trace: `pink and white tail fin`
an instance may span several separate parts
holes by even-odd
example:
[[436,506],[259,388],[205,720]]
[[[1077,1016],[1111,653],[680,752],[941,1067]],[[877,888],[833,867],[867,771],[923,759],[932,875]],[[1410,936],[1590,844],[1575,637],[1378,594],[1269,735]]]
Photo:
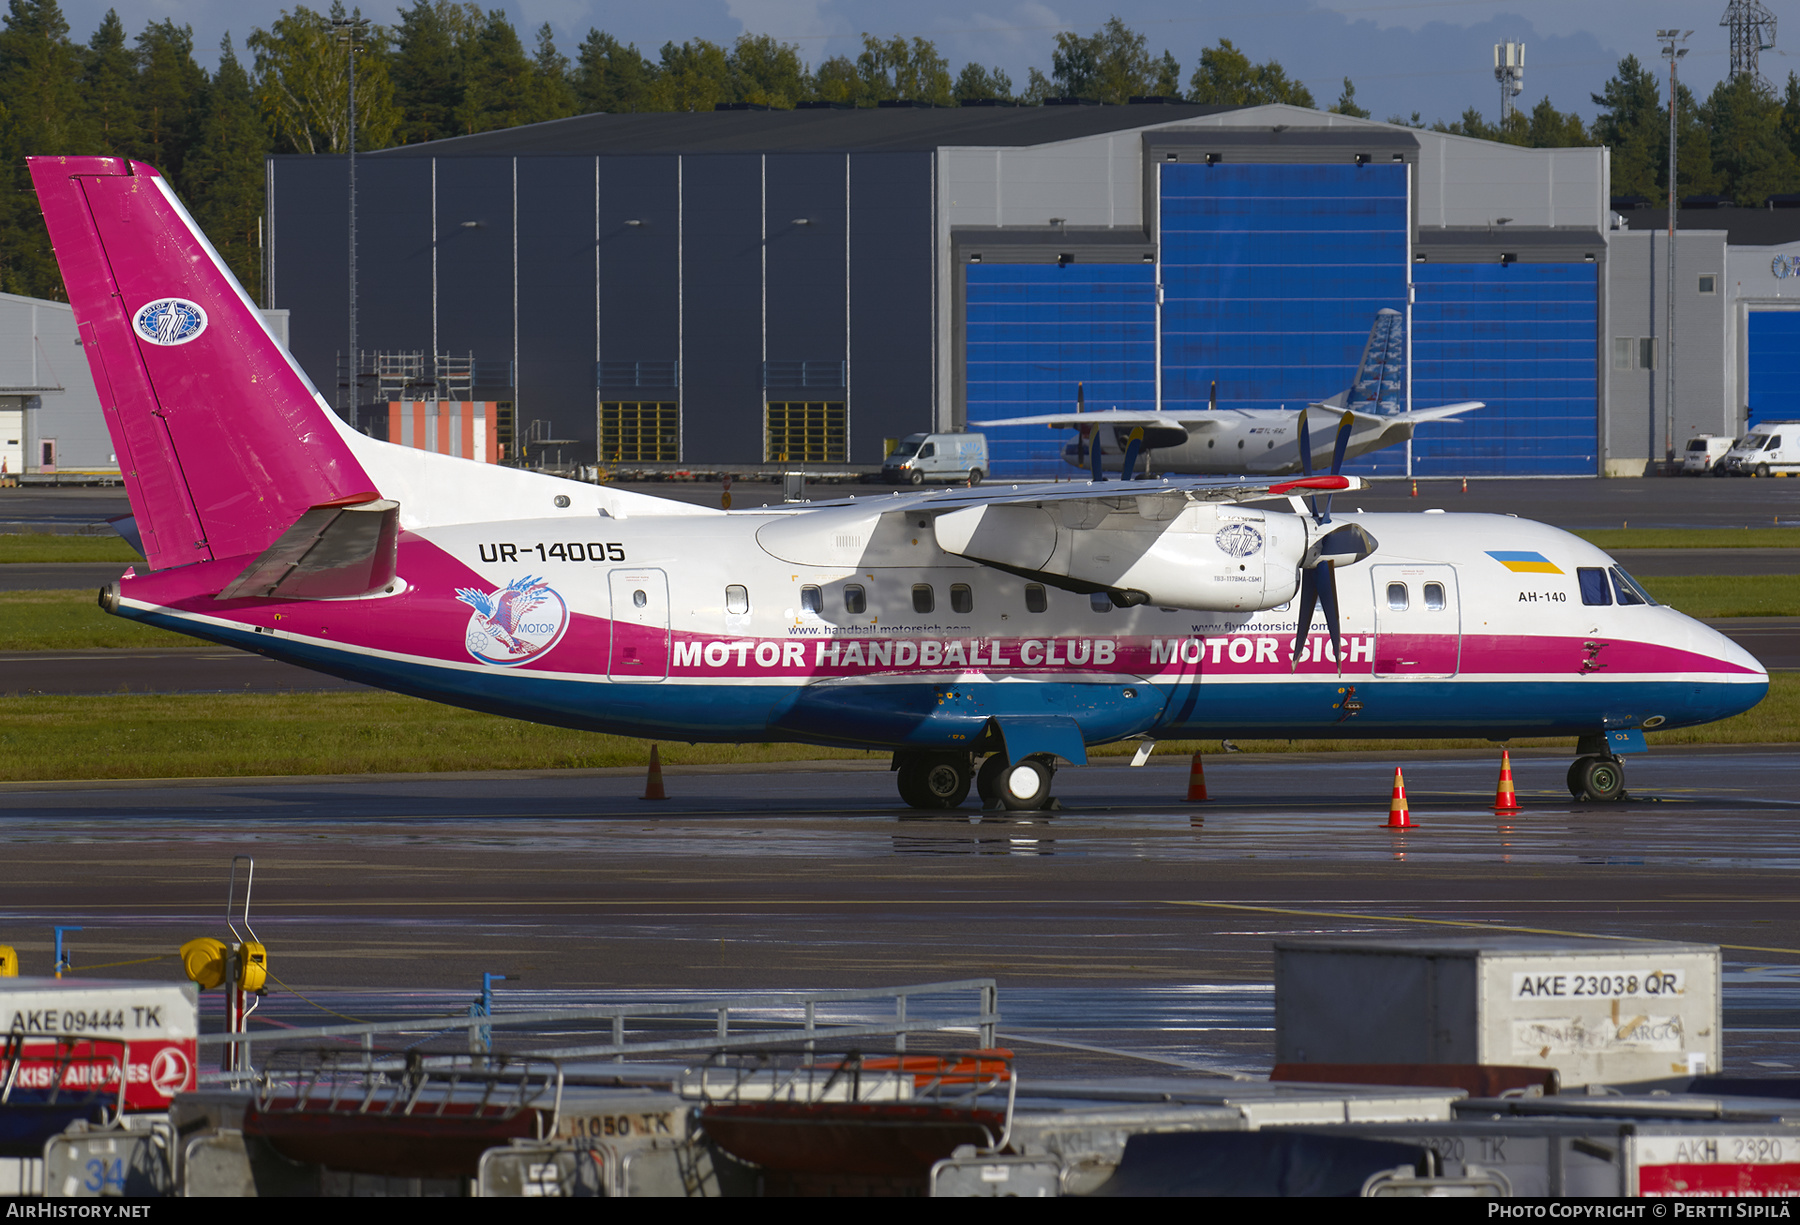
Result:
[[269,333],[258,311],[156,171],[115,157],[35,157],[28,162],[120,464],[147,558],[154,569],[261,553],[312,507],[363,503],[379,496],[308,381]]

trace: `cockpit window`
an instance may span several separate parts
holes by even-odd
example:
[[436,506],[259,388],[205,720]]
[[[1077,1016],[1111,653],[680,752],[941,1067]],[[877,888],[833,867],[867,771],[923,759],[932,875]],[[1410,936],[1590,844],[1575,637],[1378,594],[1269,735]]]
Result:
[[1610,606],[1613,602],[1608,580],[1608,572],[1600,568],[1578,568],[1577,573],[1583,605]]
[[1620,568],[1615,566],[1611,571],[1617,601],[1620,605],[1635,604],[1655,605],[1657,602],[1630,576]]

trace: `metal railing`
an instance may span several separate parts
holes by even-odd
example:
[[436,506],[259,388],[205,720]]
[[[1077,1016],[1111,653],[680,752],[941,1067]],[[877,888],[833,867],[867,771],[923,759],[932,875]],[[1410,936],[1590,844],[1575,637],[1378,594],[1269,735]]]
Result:
[[[908,1034],[976,1030],[981,1048],[992,1048],[1000,1019],[995,979],[979,978],[881,988],[739,995],[672,1003],[632,1004],[475,1016],[465,1014],[293,1029],[261,1030],[253,1034],[206,1034],[197,1039],[202,1049],[253,1043],[262,1049],[330,1039],[361,1038],[364,1050],[372,1050],[375,1035],[410,1035],[427,1040],[456,1032],[491,1028],[494,1032],[586,1022],[607,1024],[610,1040],[549,1048],[508,1046],[520,1055],[557,1059],[614,1059],[764,1047],[780,1042],[844,1046],[848,1040],[891,1035],[896,1053],[905,1053]],[[819,1018],[820,1006],[891,1000],[892,1021],[869,1023],[838,1022]],[[918,997],[973,993],[974,1010],[915,1020]],[[663,1038],[669,1020],[692,1018],[710,1032]],[[247,1072],[202,1073],[201,1083],[222,1083],[246,1079]],[[771,1011],[802,1014],[799,1019],[743,1016]],[[424,1054],[425,1065],[457,1056]],[[739,1032],[732,1033],[732,1013],[739,1014]]]

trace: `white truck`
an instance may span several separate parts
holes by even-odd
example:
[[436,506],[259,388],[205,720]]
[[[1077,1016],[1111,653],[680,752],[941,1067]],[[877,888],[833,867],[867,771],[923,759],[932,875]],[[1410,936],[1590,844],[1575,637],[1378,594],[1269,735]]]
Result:
[[928,481],[953,482],[977,485],[987,473],[989,465],[986,437],[978,433],[954,433],[946,434],[916,433],[903,438],[883,462],[882,477],[886,482],[922,485]]
[[1719,465],[1726,473],[1743,476],[1792,476],[1800,473],[1800,421],[1762,422],[1736,442]]
[[1681,470],[1684,475],[1716,475],[1720,472],[1719,462],[1732,450],[1734,440],[1730,437],[1703,433],[1688,439],[1684,450]]

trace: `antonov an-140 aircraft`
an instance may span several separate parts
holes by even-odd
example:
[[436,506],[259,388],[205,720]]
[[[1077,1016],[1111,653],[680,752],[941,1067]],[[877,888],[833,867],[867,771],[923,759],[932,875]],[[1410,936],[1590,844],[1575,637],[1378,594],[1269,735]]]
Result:
[[1123,471],[1130,474],[1140,454],[1148,470],[1164,474],[1207,475],[1235,474],[1282,475],[1302,470],[1301,434],[1306,432],[1311,449],[1325,447],[1346,419],[1351,423],[1346,459],[1409,441],[1419,424],[1446,420],[1485,406],[1482,401],[1467,401],[1407,411],[1400,401],[1405,365],[1404,317],[1390,307],[1379,310],[1349,388],[1301,409],[1217,408],[1215,383],[1207,410],[1086,410],[1079,387],[1074,411],[980,422],[981,426],[1033,425],[1076,430],[1076,436],[1062,448],[1063,460],[1075,467],[1101,472],[1123,457]]
[[1650,599],[1603,552],[1564,532],[1506,515],[1331,514],[1328,492],[1360,487],[1336,472],[1285,482],[1182,478],[945,490],[727,512],[389,445],[343,425],[271,335],[216,253],[156,171],[115,158],[33,158],[30,167],[124,474],[148,571],[129,570],[101,593],[104,608],[122,616],[409,694],[547,724],[685,741],[790,741],[891,750],[904,800],[921,809],[960,805],[973,781],[989,802],[1020,810],[1046,806],[1057,762],[1084,763],[1088,746],[1134,738],[1571,736],[1577,743],[1571,790],[1597,799],[1618,796],[1624,778],[1615,751],[1643,748],[1642,729],[1700,724],[1751,708],[1767,691],[1765,669],[1724,636]]

